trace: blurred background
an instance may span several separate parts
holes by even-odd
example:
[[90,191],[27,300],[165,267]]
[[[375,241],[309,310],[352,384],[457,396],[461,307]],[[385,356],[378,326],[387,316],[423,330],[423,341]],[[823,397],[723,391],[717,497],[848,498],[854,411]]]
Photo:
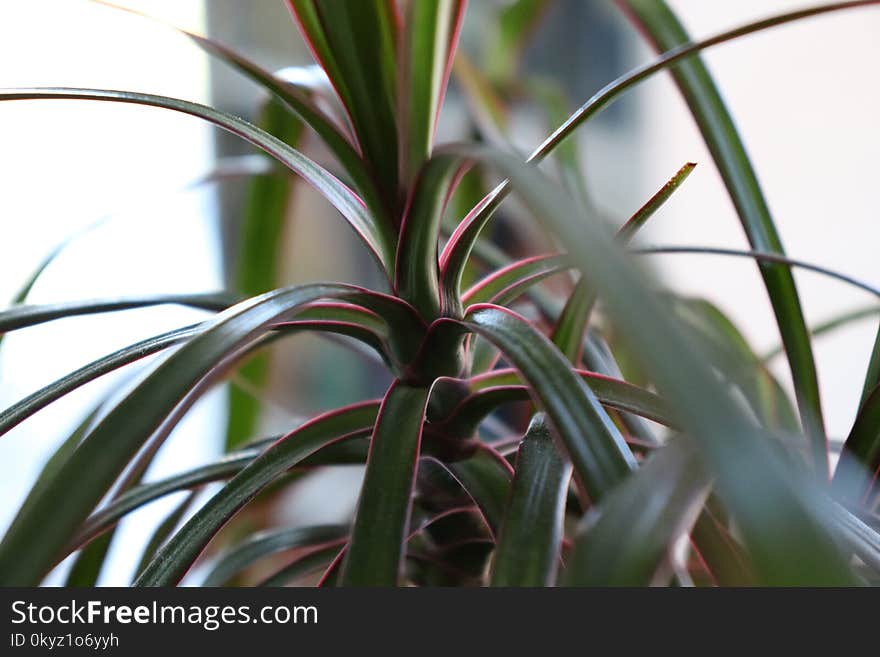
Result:
[[[227,286],[234,268],[235,236],[249,182],[236,177],[209,184],[192,184],[211,170],[217,158],[252,154],[250,147],[192,118],[157,109],[77,101],[0,102],[0,181],[3,230],[0,240],[0,306],[5,305],[54,247],[75,234],[39,280],[26,300],[35,303],[137,294],[216,290]],[[880,177],[880,87],[876,82],[880,51],[880,8],[843,12],[778,28],[711,49],[705,57],[741,131],[789,255],[828,266],[880,286],[878,188]],[[161,24],[78,0],[2,0],[0,8],[0,86],[72,86],[138,90],[206,103],[254,119],[265,99],[257,88]],[[686,161],[699,162],[697,170],[643,231],[641,243],[747,247],[737,216],[684,103],[667,75],[648,81],[578,132],[577,143],[590,200],[612,223],[626,219]],[[604,84],[653,56],[609,0],[549,0],[529,39],[521,65],[529,79],[557,81],[548,93],[572,110]],[[0,407],[4,408],[70,371],[118,347],[197,320],[202,314],[174,306],[55,321],[7,335],[0,349]],[[284,431],[299,417],[342,403],[380,394],[385,382],[370,363],[327,340],[298,337],[274,348],[268,383],[261,395],[260,433]],[[282,0],[118,0],[120,4],[218,39],[271,70],[312,63]],[[52,449],[105,397],[122,393],[150,363],[146,360],[89,385],[38,413],[0,440],[0,530],[4,530]],[[733,318],[759,354],[779,343],[775,323],[755,266],[746,260],[706,256],[652,256],[651,265],[658,278],[677,292],[709,298]],[[290,283],[314,280],[373,281],[369,263],[344,226],[315,194],[298,184],[278,247],[285,255],[281,280]],[[829,435],[840,440],[850,429],[877,324],[874,316],[816,340],[815,347]],[[177,428],[148,475],[151,479],[201,463],[224,450],[226,386],[204,397]],[[336,468],[300,482],[296,504],[278,509],[288,524],[343,518],[352,511],[359,472]],[[803,5],[802,0],[669,0],[695,39]],[[142,544],[178,499],[169,497],[124,520],[101,584],[128,583]],[[876,305],[876,299],[816,274],[796,272],[805,312],[812,325],[849,310]],[[462,37],[462,50],[477,69],[500,65],[487,55],[504,0],[471,0]],[[511,93],[506,135],[511,147],[528,152],[555,126],[542,105]],[[467,122],[463,89],[455,79],[441,118],[440,142],[472,138],[477,127]],[[772,370],[788,383],[787,367],[777,358]]]

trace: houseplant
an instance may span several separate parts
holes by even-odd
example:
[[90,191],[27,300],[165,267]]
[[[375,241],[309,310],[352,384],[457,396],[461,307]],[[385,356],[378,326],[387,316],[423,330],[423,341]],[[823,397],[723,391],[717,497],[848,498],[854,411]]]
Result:
[[[462,0],[405,3],[290,0],[292,14],[345,111],[340,122],[325,110],[318,90],[284,81],[199,34],[189,38],[274,94],[260,128],[224,112],[190,102],[134,92],[80,89],[19,89],[0,92],[1,100],[68,98],[149,105],[198,116],[249,141],[318,190],[358,234],[386,280],[377,290],[335,282],[269,290],[271,278],[259,278],[277,221],[265,196],[245,227],[240,291],[35,306],[18,305],[0,314],[0,330],[9,331],[64,317],[168,302],[216,311],[216,318],[124,348],[31,396],[0,414],[0,430],[7,431],[46,404],[97,376],[156,352],[176,348],[118,403],[85,422],[49,461],[0,545],[0,583],[37,585],[62,558],[79,549],[74,582],[94,582],[117,520],[156,497],[222,479],[227,483],[185,521],[183,505],[156,531],[135,584],[174,585],[187,573],[219,531],[256,497],[268,496],[304,468],[321,464],[366,463],[365,477],[352,525],[272,529],[226,549],[206,581],[225,584],[262,556],[285,550],[295,556],[264,582],[280,585],[318,567],[324,585],[443,584],[853,584],[876,581],[880,559],[873,474],[880,465],[880,339],[874,352],[860,411],[831,484],[815,364],[790,267],[806,265],[786,258],[749,160],[708,73],[695,55],[714,45],[783,23],[878,2],[844,2],[784,14],[692,44],[663,1],[621,0],[620,5],[664,54],[605,87],[573,114],[526,161],[485,144],[434,146],[432,137],[449,78],[465,4]],[[563,146],[567,137],[633,85],[668,68],[676,77],[730,191],[764,277],[796,388],[796,408],[724,316],[708,305],[673,298],[648,283],[624,245],[683,182],[694,166],[686,165],[614,235],[563,186],[536,164]],[[338,334],[372,349],[395,378],[384,396],[320,415],[279,436],[238,444],[224,459],[160,482],[142,482],[144,472],[180,417],[207,390],[241,365],[259,379],[253,354],[274,340],[303,330]],[[511,190],[564,248],[564,252],[514,261],[481,233]],[[448,227],[445,210],[474,166],[505,179]],[[511,403],[532,403],[529,421],[498,442],[480,436],[480,423]],[[336,159],[335,174],[292,147],[304,127],[314,132]],[[573,270],[582,276],[560,300],[537,288],[542,279]],[[614,356],[636,363],[638,385],[622,380]],[[614,330],[614,340],[590,321],[597,301]],[[532,321],[506,307],[527,297]],[[461,282],[474,261],[483,267],[473,286]],[[518,2],[511,9],[529,17],[532,3]],[[640,417],[668,426],[655,432]],[[513,44],[521,21],[509,20]]]

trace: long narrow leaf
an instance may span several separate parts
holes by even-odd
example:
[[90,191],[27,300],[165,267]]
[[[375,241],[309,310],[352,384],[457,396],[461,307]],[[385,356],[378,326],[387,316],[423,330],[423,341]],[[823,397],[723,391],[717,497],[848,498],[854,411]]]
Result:
[[374,172],[374,176],[392,211],[397,203],[398,183],[398,151],[397,128],[395,120],[399,16],[394,2],[387,0],[372,2],[337,2],[333,0],[286,0],[308,45],[333,84],[349,115],[364,157]]
[[135,577],[139,575],[147,565],[154,557],[156,552],[174,532],[199,495],[200,491],[196,489],[187,494],[184,498],[156,528],[144,548],[135,571]]
[[834,477],[836,487],[848,502],[858,505],[862,504],[872,488],[876,486],[880,465],[880,385],[870,394],[860,408],[852,428],[846,439]]
[[8,332],[63,318],[89,314],[94,314],[169,304],[177,304],[215,312],[224,310],[239,300],[232,295],[217,293],[176,295],[172,294],[90,300],[40,305],[19,305],[0,312],[0,332]]
[[553,584],[560,559],[560,549],[563,532],[562,525],[571,467],[558,452],[542,413],[533,418],[519,447],[509,502],[497,544],[491,579],[492,586],[547,586]]
[[410,302],[424,318],[429,320],[439,315],[441,308],[437,254],[437,246],[443,212],[452,190],[453,179],[460,166],[459,158],[440,153],[432,158],[419,170],[403,220],[401,228],[395,267],[397,289],[402,298]]
[[631,249],[632,253],[641,255],[672,254],[714,255],[738,258],[750,258],[760,263],[777,264],[807,270],[837,280],[864,291],[880,298],[880,287],[871,284],[846,274],[809,262],[773,253],[717,247],[695,246],[654,246]]
[[264,488],[291,468],[323,448],[361,435],[371,427],[375,420],[378,406],[375,402],[367,402],[324,414],[303,425],[271,445],[210,499],[162,548],[134,583],[139,586],[165,586],[177,583],[214,536],[231,517]]
[[47,99],[72,99],[126,103],[158,107],[191,115],[212,123],[253,144],[299,175],[331,203],[343,216],[376,258],[383,271],[391,275],[393,271],[393,236],[368,211],[362,199],[326,170],[278,138],[235,116],[197,103],[163,96],[125,91],[94,89],[52,88],[0,89],[0,101]]
[[[835,316],[809,328],[812,339],[818,338],[854,323],[867,319],[880,316],[880,306],[874,305],[869,306],[847,311]],[[784,347],[780,344],[765,352],[760,357],[761,361],[768,362],[780,355],[784,353]]]
[[399,93],[400,119],[401,168],[404,181],[409,181],[431,155],[434,134],[449,76],[451,65],[466,7],[466,0],[431,0],[427,2],[411,2],[407,4],[404,19],[399,71],[400,85]]
[[383,401],[372,437],[367,467],[347,552],[339,582],[344,586],[393,586],[397,584],[401,570],[424,419],[429,390],[425,388],[410,387],[395,381],[389,389]]
[[309,547],[336,541],[347,534],[348,528],[343,525],[314,525],[262,532],[254,535],[237,545],[221,557],[204,579],[202,586],[222,586],[241,571],[247,568],[259,559],[275,553],[296,548]]

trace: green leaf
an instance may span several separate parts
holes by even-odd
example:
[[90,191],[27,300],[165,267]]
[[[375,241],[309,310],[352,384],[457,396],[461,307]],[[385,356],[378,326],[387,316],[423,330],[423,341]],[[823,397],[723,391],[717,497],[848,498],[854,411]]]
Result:
[[92,587],[96,586],[98,578],[106,560],[115,532],[109,532],[99,537],[83,548],[76,557],[65,580],[64,587]]
[[549,586],[553,584],[560,559],[565,503],[572,467],[558,452],[543,414],[537,414],[533,418],[518,450],[514,476],[509,502],[497,544],[491,579],[492,586]]
[[462,295],[462,302],[466,305],[485,303],[493,303],[497,305],[507,305],[534,285],[543,280],[575,266],[568,256],[551,254],[535,256],[516,261],[494,271],[474,285]]
[[867,371],[865,377],[861,400],[861,404],[865,404],[872,391],[880,385],[880,327],[878,327],[878,331],[872,351]]
[[44,99],[73,99],[127,103],[158,107],[191,115],[212,123],[244,139],[268,154],[300,176],[326,198],[343,216],[375,257],[383,271],[391,275],[393,271],[393,257],[395,240],[385,223],[371,215],[361,198],[326,170],[278,138],[235,116],[203,105],[169,97],[134,92],[94,89],[50,88],[0,90],[0,101]]
[[366,402],[330,412],[313,419],[272,444],[214,495],[161,549],[135,582],[136,586],[168,586],[178,582],[214,536],[234,514],[269,484],[311,455],[328,446],[364,435],[374,424],[379,405],[374,402]]
[[766,427],[796,434],[800,433],[798,418],[783,387],[758,357],[735,324],[715,305],[704,299],[676,298],[671,300],[671,306],[679,317],[692,328],[694,334],[702,341],[704,348],[716,352],[717,360],[729,362],[731,366],[724,369],[722,376],[740,389],[754,413]]
[[763,433],[718,383],[706,357],[669,313],[634,266],[626,259],[604,226],[578,221],[577,208],[537,169],[508,156],[482,154],[507,177],[536,218],[546,223],[567,247],[602,299],[611,320],[670,406],[685,433],[693,437],[717,484],[717,490],[739,525],[761,581],[766,584],[840,584],[856,582],[835,541],[828,500],[776,453]]
[[400,120],[401,170],[407,183],[412,179],[431,155],[434,135],[466,6],[466,0],[430,0],[426,2],[410,2],[406,5],[403,29],[400,70],[400,106],[398,114]]
[[36,479],[29,494],[20,507],[20,511],[25,509],[34,503],[44,489],[76,449],[102,410],[104,400],[90,411],[53,453],[44,465]]
[[509,310],[486,305],[471,307],[464,322],[465,327],[494,343],[524,376],[558,432],[573,464],[575,473],[591,500],[598,501],[631,471],[636,465],[635,459],[619,431],[586,383],[572,371],[564,357],[549,340],[520,317]]
[[379,413],[371,441],[371,447],[364,480],[347,552],[339,581],[344,586],[395,586],[400,576],[408,527],[412,492],[415,479],[425,412],[429,392],[428,388],[410,387],[395,381],[388,390]]
[[[26,512],[17,516],[0,545],[0,583],[37,583],[54,561],[79,524],[95,506],[147,439],[161,424],[196,383],[226,356],[268,331],[268,326],[293,312],[297,307],[324,297],[352,295],[351,288],[335,285],[311,285],[278,290],[243,302],[219,314],[205,331],[194,337],[162,363],[98,423]],[[87,479],[80,475],[87,471],[91,474]]]
[[639,255],[674,254],[714,255],[720,256],[751,259],[761,263],[779,264],[791,268],[799,268],[832,278],[869,293],[876,297],[880,297],[880,287],[843,273],[809,262],[777,254],[757,251],[718,247],[696,246],[655,246],[632,249],[631,253]]
[[284,586],[308,574],[327,568],[332,560],[337,556],[344,542],[340,541],[328,547],[315,549],[299,557],[257,585],[263,587],[275,587]]
[[103,299],[35,305],[19,305],[0,312],[0,332],[8,332],[67,317],[116,311],[169,304],[176,304],[211,311],[221,311],[240,300],[235,296],[223,293],[182,294],[171,294]]
[[846,500],[857,507],[863,505],[870,509],[869,500],[872,490],[876,487],[877,477],[880,470],[880,386],[877,386],[861,405],[851,430],[845,441],[834,476],[835,487]]
[[272,554],[296,548],[312,547],[336,541],[347,534],[349,527],[342,525],[314,525],[261,532],[253,535],[243,542],[235,546],[221,557],[204,579],[202,586],[211,587],[224,586],[234,577],[260,559]]
[[572,552],[566,563],[565,580],[569,585],[640,586],[668,583],[672,570],[671,560],[675,541],[688,533],[699,514],[709,490],[709,478],[696,452],[684,438],[675,438],[669,445],[658,450],[633,474],[585,517],[578,531]]
[[197,488],[188,494],[184,498],[161,523],[157,526],[143,550],[141,557],[135,571],[135,576],[138,576],[153,558],[158,550],[174,532],[182,519],[193,505],[200,492]]
[[691,535],[693,543],[716,584],[722,587],[732,587],[755,586],[756,578],[744,548],[731,534],[728,528],[724,526],[715,513],[714,496],[710,495],[705,507],[694,525]]
[[[748,155],[731,116],[707,68],[700,58],[695,57],[674,67],[672,73],[692,112],[731,196],[750,244],[755,250],[784,254],[783,246]],[[773,265],[759,267],[772,305],[788,358],[803,426],[811,441],[811,453],[815,468],[821,474],[828,475],[827,447],[818,381],[809,333],[807,329],[794,279],[787,267]],[[663,0],[620,0],[622,4],[658,50],[668,50],[689,42],[689,36],[679,21]]]
[[441,310],[437,249],[440,227],[444,209],[452,191],[453,178],[461,166],[460,158],[440,153],[429,160],[418,173],[404,217],[400,232],[395,270],[397,278],[396,287],[401,298],[411,303],[428,322],[439,315]]
[[372,169],[379,187],[392,211],[396,208],[398,189],[398,150],[397,127],[395,120],[397,68],[396,64],[399,20],[395,3],[390,0],[378,0],[367,2],[341,2],[337,0],[286,0],[313,54],[330,79],[349,115],[364,158]]

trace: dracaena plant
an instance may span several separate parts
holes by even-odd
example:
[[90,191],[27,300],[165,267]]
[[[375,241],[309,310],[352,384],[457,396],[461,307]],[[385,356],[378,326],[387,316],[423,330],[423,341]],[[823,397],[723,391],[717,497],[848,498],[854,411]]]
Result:
[[[869,0],[822,5],[777,16],[694,43],[662,0],[620,0],[618,4],[662,55],[607,85],[560,124],[526,159],[497,148],[505,128],[496,111],[514,77],[516,54],[544,2],[514,1],[498,17],[500,51],[486,71],[455,51],[466,8],[464,0],[288,0],[292,17],[331,86],[322,88],[287,81],[201,35],[182,33],[272,94],[259,127],[215,108],[163,96],[97,89],[41,88],[3,90],[0,100],[77,99],[154,106],[199,117],[252,143],[278,165],[254,181],[240,241],[237,289],[226,293],[156,296],[46,305],[15,305],[0,314],[2,333],[76,315],[163,304],[182,304],[217,313],[206,321],[140,341],[70,374],[0,413],[0,431],[7,432],[41,408],[92,379],[158,352],[169,352],[118,403],[93,412],[51,457],[0,544],[0,583],[35,585],[66,557],[78,552],[67,582],[94,584],[119,519],[161,496],[224,481],[206,502],[189,494],[145,545],[135,585],[176,585],[220,532],[257,498],[263,499],[310,467],[340,463],[366,465],[356,511],[349,525],[267,528],[223,547],[203,583],[256,582],[240,576],[257,561],[284,554],[263,584],[285,584],[317,571],[322,585],[586,585],[591,584],[846,585],[878,581],[877,474],[880,458],[880,339],[871,359],[860,411],[832,477],[811,344],[791,270],[807,266],[879,294],[871,285],[786,257],[751,163],[699,53],[713,46],[785,23],[879,3]],[[687,177],[695,165],[687,164],[625,223],[611,228],[584,201],[569,137],[629,88],[664,70],[674,76],[721,172],[753,251],[712,250],[757,260],[772,304],[796,391],[794,404],[728,318],[706,301],[676,297],[643,277],[630,239]],[[238,370],[259,381],[269,343],[303,331],[336,334],[372,350],[394,379],[383,396],[314,416],[279,437],[253,438],[253,409],[233,403],[228,453],[223,459],[164,479],[145,482],[143,474],[177,422],[203,393]],[[276,241],[291,172],[316,189],[352,228],[386,280],[376,289],[332,282],[272,289]],[[556,252],[518,260],[488,239],[486,227],[511,192],[560,247]],[[471,101],[482,142],[435,145],[435,130],[453,68]],[[298,149],[302,133],[311,131],[335,159],[326,169]],[[458,213],[473,192],[475,170],[496,175],[503,181]],[[561,177],[537,166],[548,156],[558,160]],[[624,380],[616,359],[625,355],[631,380]],[[491,420],[502,436],[480,431]],[[502,414],[513,403],[528,412]]]

